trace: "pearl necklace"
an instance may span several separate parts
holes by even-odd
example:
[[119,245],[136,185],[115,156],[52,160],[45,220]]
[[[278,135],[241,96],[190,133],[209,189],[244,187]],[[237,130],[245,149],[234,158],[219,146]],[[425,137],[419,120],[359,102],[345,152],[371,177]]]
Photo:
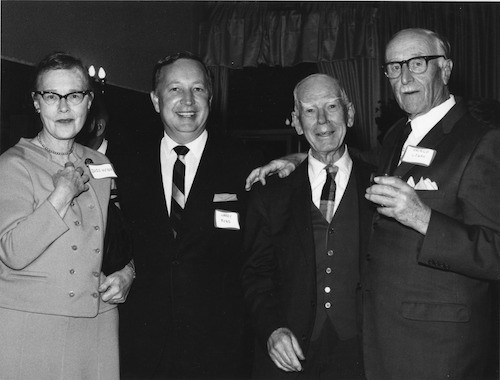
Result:
[[60,152],[54,151],[50,149],[46,146],[44,144],[42,141],[39,133],[37,136],[37,138],[41,146],[48,152],[52,154],[59,155],[68,155],[68,156],[73,152],[74,144],[71,147],[68,152]]

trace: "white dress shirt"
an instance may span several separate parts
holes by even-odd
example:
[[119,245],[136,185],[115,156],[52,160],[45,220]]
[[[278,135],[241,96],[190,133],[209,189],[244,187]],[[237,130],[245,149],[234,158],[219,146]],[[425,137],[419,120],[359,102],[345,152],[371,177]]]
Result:
[[[322,190],[326,180],[326,171],[325,169],[326,165],[312,156],[311,151],[309,149],[308,158],[308,173],[312,194],[312,201],[319,210]],[[336,189],[334,207],[334,215],[340,203],[348,183],[352,168],[353,163],[346,146],[345,151],[341,158],[332,164],[339,168],[335,177]]]
[[425,114],[417,117],[411,121],[411,126],[412,130],[406,141],[403,146],[402,151],[402,155],[408,145],[417,146],[420,142],[430,131],[448,112],[456,103],[454,96],[451,94],[449,99],[437,106],[433,108]]
[[[165,133],[161,141],[160,150],[160,159],[163,187],[168,211],[170,215],[172,188],[172,177],[174,164],[177,159],[177,155],[173,148],[179,145],[183,145],[177,143]],[[184,158],[185,165],[186,169],[185,174],[185,194],[186,202],[196,174],[208,137],[208,133],[205,129],[198,138],[191,142],[183,146],[189,147],[189,151]]]

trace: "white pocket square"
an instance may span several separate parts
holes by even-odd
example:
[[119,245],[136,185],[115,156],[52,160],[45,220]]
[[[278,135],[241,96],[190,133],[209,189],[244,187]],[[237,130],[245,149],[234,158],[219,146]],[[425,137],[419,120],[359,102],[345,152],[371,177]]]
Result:
[[438,190],[438,186],[437,186],[436,182],[431,181],[429,178],[425,178],[421,177],[418,183],[415,184],[415,182],[412,176],[410,176],[407,182],[408,184],[416,190]]
[[222,202],[233,201],[237,201],[237,195],[235,194],[225,193],[221,193],[219,194],[214,194],[213,202]]

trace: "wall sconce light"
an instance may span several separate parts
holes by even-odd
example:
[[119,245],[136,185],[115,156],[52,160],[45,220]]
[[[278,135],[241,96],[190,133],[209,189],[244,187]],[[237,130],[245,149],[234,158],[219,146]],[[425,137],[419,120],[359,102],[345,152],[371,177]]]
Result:
[[91,65],[88,70],[89,75],[99,86],[101,90],[101,93],[104,94],[106,79],[106,73],[103,67],[100,67],[97,73],[97,78],[96,75],[96,71],[93,65]]

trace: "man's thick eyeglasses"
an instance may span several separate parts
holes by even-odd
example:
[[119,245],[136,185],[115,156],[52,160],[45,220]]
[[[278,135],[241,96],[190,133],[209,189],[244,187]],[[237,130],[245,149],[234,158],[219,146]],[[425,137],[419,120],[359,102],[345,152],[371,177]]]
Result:
[[73,92],[63,95],[54,92],[48,91],[35,91],[34,94],[39,94],[47,105],[53,105],[60,102],[61,99],[65,99],[68,104],[74,105],[78,105],[83,102],[84,97],[92,92],[91,90],[79,91]]
[[414,57],[410,59],[402,61],[397,61],[385,63],[382,67],[386,76],[390,79],[396,79],[401,75],[402,71],[402,66],[406,63],[410,72],[417,74],[423,74],[427,69],[428,65],[428,61],[442,57],[447,58],[443,55],[432,55],[428,56],[422,56]]

